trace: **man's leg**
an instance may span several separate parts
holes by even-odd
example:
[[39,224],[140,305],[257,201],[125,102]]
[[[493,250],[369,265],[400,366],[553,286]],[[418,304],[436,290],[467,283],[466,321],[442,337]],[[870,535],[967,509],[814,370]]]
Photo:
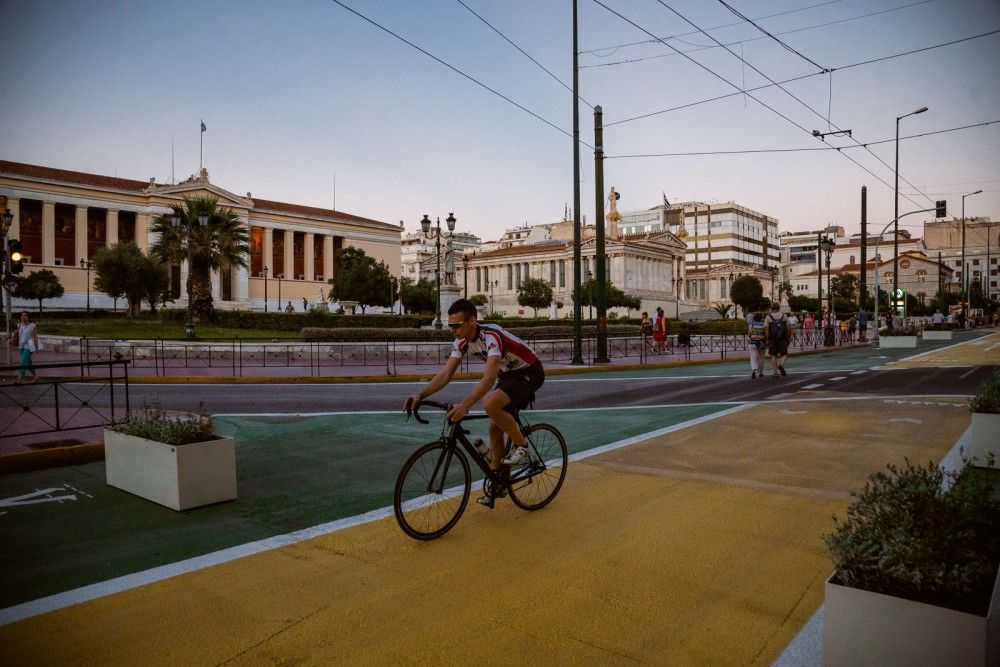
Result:
[[489,430],[491,449],[495,465],[499,466],[504,454],[503,449],[503,436],[507,435],[515,446],[521,447],[525,445],[525,439],[514,417],[504,409],[511,401],[508,395],[500,389],[495,389],[487,393],[483,400],[484,409],[489,417]]

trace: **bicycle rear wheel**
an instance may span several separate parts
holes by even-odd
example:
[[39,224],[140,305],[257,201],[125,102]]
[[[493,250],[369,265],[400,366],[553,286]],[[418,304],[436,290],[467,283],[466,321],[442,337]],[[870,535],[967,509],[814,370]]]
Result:
[[404,464],[396,481],[393,504],[396,520],[406,534],[418,540],[429,540],[442,536],[456,524],[467,504],[471,487],[471,473],[469,464],[462,452],[442,441],[436,441],[424,445],[412,454]]
[[510,497],[518,507],[527,510],[537,510],[547,505],[556,495],[560,489],[566,474],[568,455],[567,448],[562,434],[553,426],[546,424],[535,424],[525,431],[530,458],[528,464],[522,468],[511,469]]

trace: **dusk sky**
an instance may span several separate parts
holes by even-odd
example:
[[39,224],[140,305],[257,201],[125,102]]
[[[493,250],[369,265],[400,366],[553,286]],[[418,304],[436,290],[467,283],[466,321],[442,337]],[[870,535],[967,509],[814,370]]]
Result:
[[[458,217],[458,228],[491,240],[513,226],[557,221],[573,200],[572,93],[482,21],[475,12],[568,86],[572,85],[572,3],[568,0],[340,0],[347,5],[540,117],[533,116],[330,0],[188,2],[0,0],[3,107],[0,129],[2,159],[120,177],[171,182],[171,144],[177,181],[198,171],[200,120],[205,120],[204,163],[214,184],[242,195],[336,209],[414,229],[422,215]],[[592,223],[595,209],[592,106],[604,107],[605,185],[621,191],[620,210],[652,207],[666,196],[673,201],[736,202],[779,219],[780,230],[805,230],[836,224],[859,230],[861,186],[868,186],[869,223],[881,227],[892,217],[895,118],[927,105],[929,111],[900,121],[900,142],[900,213],[932,207],[935,199],[947,199],[950,214],[960,215],[962,193],[985,192],[966,199],[966,215],[1000,218],[1000,31],[1000,12],[998,0],[579,0],[581,211]],[[769,83],[763,74],[777,82],[810,75],[795,82],[699,104],[692,103]],[[918,237],[930,213],[907,217],[901,225]],[[844,150],[720,154],[724,152],[831,147]],[[851,129],[852,136],[816,138],[811,133]],[[696,152],[698,156],[614,157]],[[684,105],[684,109],[618,122]],[[737,17],[729,6],[774,36]]]

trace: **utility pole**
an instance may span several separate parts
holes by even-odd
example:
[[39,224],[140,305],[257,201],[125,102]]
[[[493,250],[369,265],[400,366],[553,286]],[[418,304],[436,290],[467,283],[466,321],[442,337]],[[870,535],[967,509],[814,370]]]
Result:
[[862,299],[861,307],[863,307],[863,297],[867,295],[867,273],[866,269],[867,265],[867,190],[866,186],[862,186],[861,191],[861,236],[860,259],[861,263],[860,280],[860,287],[859,294]]
[[595,188],[596,242],[596,268],[597,276],[594,285],[596,289],[597,319],[597,339],[595,363],[610,363],[607,351],[606,284],[606,262],[605,239],[604,188],[603,161],[604,161],[602,115],[602,108],[598,105],[594,109],[595,147]]
[[580,202],[579,122],[578,65],[578,0],[573,0],[572,18],[573,22],[573,151],[574,177],[574,255],[573,278],[574,302],[574,322],[573,365],[583,365],[582,350],[582,312],[580,300],[581,296],[581,243]]

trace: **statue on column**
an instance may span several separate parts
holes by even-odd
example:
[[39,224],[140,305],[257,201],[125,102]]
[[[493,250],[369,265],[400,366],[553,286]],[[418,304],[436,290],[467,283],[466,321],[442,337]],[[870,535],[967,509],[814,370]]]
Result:
[[622,218],[617,209],[617,201],[620,197],[620,193],[616,192],[612,186],[608,197],[609,211],[605,217],[608,223],[607,236],[610,239],[618,239],[617,228],[617,222]]
[[451,239],[447,240],[444,262],[444,283],[448,285],[456,285],[454,248]]

